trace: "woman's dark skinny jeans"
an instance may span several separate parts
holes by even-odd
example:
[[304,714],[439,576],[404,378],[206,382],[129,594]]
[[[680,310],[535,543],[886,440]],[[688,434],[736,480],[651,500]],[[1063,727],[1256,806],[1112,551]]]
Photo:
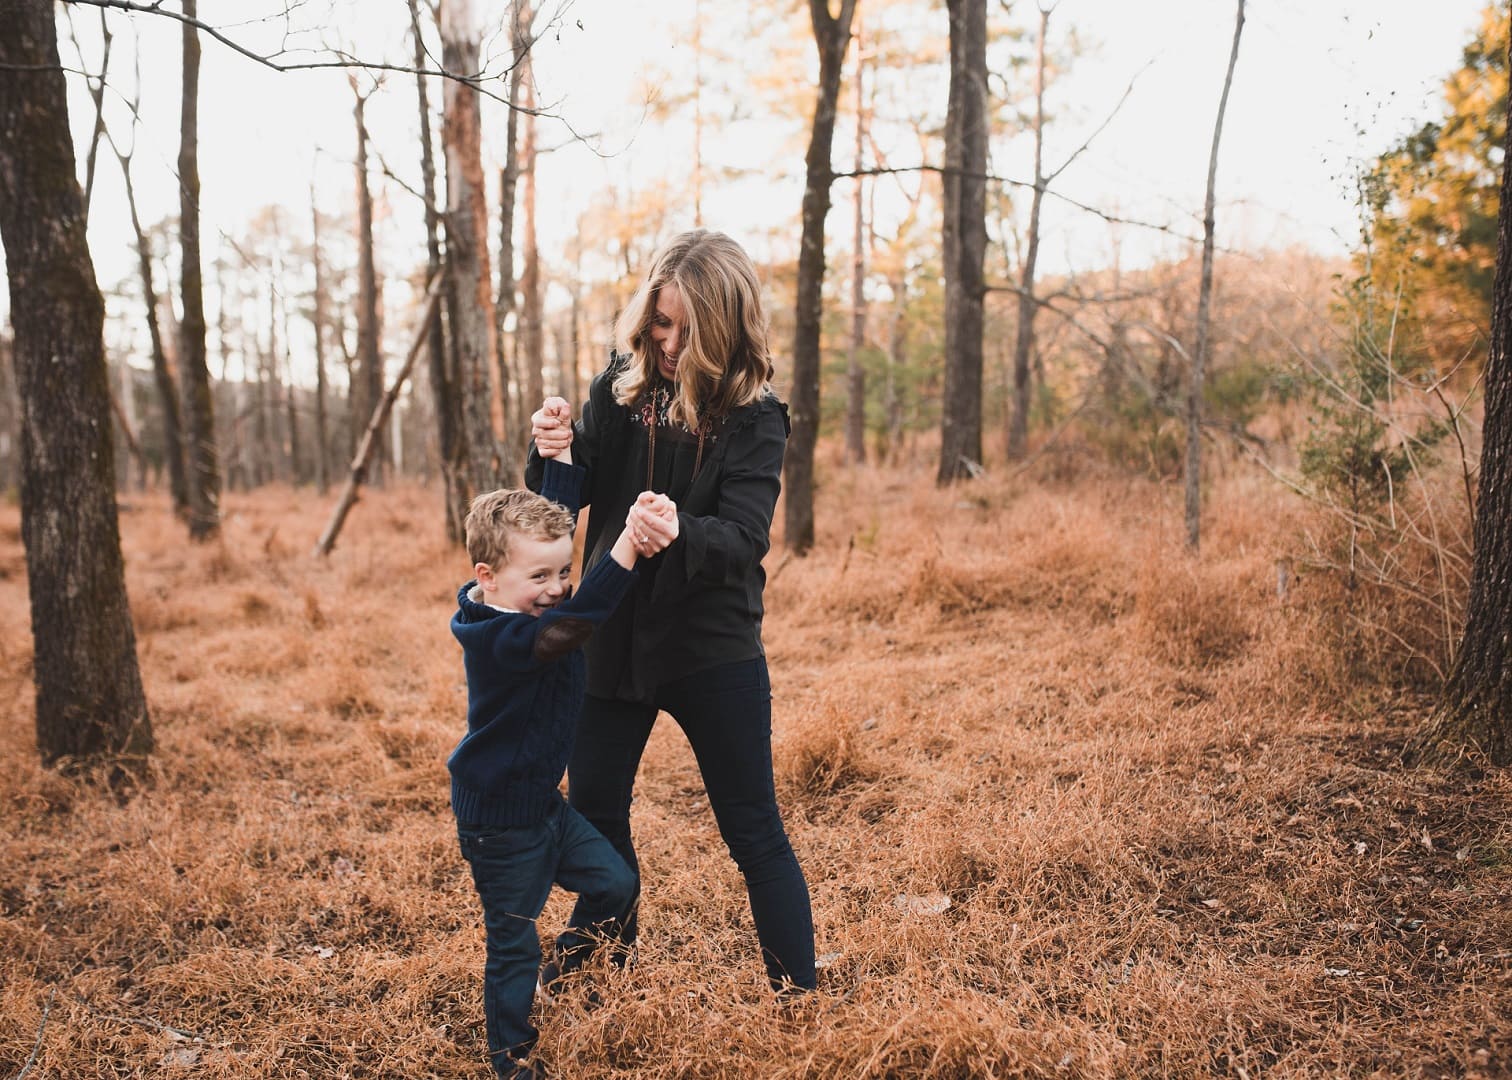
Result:
[[[629,816],[635,775],[659,709],[670,714],[682,728],[695,755],[722,837],[744,878],[766,970],[774,989],[815,987],[814,940],[809,890],[786,834],[776,802],[772,770],[770,685],[764,657],[719,665],[660,686],[653,705],[586,697],[568,770],[570,805],[597,827],[638,874],[639,868],[632,842]],[[585,926],[596,916],[579,902],[568,926]],[[578,966],[584,958],[581,951],[564,958],[564,969]],[[633,943],[637,930],[633,916],[623,935],[626,944]],[[561,941],[569,945],[581,940],[568,932]]]

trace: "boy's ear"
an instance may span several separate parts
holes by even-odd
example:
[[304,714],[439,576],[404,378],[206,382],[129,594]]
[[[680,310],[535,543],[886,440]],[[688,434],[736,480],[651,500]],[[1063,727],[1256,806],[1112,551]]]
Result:
[[474,568],[474,575],[476,579],[483,588],[490,590],[494,588],[494,570],[488,563],[478,562]]

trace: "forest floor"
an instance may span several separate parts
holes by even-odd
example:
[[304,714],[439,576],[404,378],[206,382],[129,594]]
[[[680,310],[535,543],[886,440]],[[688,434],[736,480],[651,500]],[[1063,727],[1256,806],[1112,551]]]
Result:
[[[1068,482],[992,478],[942,493],[924,471],[831,469],[821,496],[819,545],[804,560],[769,554],[767,641],[774,687],[774,748],[779,799],[814,898],[821,992],[783,1007],[765,989],[740,877],[720,842],[687,743],[664,717],[643,762],[633,817],[645,880],[639,965],[601,975],[602,1004],[576,992],[541,1005],[541,1056],[563,1078],[781,1077],[1512,1076],[1512,778],[1505,770],[1405,770],[1398,752],[1428,703],[1344,655],[1348,605],[1325,575],[1304,573],[1279,597],[1276,562],[1297,555],[1310,511],[1266,481],[1232,472],[1214,485],[1200,558],[1185,555],[1178,490],[1106,473]],[[0,1066],[3,1077],[486,1077],[480,986],[483,948],[479,906],[456,846],[444,763],[465,722],[461,656],[446,627],[467,560],[442,537],[436,493],[407,488],[366,492],[327,561],[310,556],[331,502],[289,488],[226,496],[223,540],[193,547],[158,493],[122,496],[123,549],[157,751],[148,782],[124,793],[40,768],[35,747],[25,573],[16,507],[0,513]],[[568,911],[557,893],[540,923],[549,937]]]

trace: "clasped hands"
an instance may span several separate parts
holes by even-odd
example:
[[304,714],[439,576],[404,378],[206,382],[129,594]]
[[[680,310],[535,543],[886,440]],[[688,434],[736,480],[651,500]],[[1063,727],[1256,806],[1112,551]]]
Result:
[[[647,558],[664,550],[678,537],[680,530],[676,504],[664,494],[645,490],[628,511],[625,529],[638,557]],[[573,437],[570,405],[564,398],[552,396],[546,399],[541,408],[531,415],[531,432],[537,451],[543,459],[564,456],[566,463],[571,461],[570,448]]]

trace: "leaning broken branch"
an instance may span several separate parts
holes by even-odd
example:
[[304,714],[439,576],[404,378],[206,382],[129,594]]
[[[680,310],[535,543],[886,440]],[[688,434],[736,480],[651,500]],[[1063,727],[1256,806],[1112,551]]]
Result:
[[351,464],[348,478],[333,513],[313,552],[314,556],[323,557],[330,553],[347,515],[358,498],[358,492],[366,477],[366,471],[378,443],[378,435],[414,365],[422,347],[428,338],[430,324],[435,317],[445,275],[439,269],[429,281],[422,315],[404,363],[393,383],[375,407]]

